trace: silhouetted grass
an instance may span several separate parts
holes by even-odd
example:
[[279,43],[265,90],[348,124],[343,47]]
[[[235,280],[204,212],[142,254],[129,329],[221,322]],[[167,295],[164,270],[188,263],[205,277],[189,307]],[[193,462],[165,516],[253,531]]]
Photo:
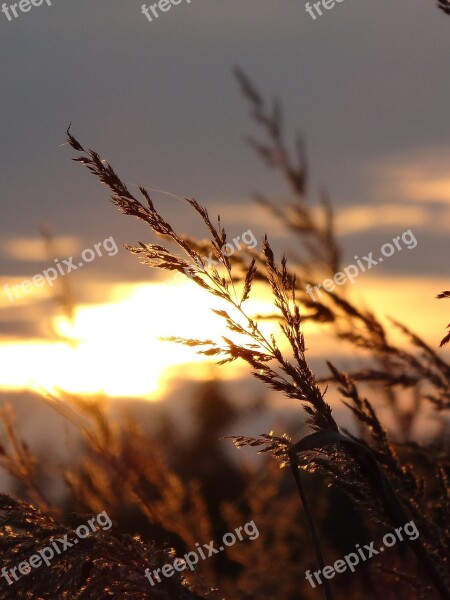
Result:
[[[5,554],[4,566],[11,569],[54,536],[68,531],[69,512],[94,513],[100,509],[140,527],[143,539],[120,534],[118,527],[95,535],[57,559],[50,569],[42,567],[12,586],[0,581],[0,598],[156,598],[216,598],[286,600],[317,598],[319,591],[306,588],[303,571],[312,563],[303,521],[297,515],[294,492],[299,491],[318,562],[322,565],[345,548],[345,539],[333,544],[329,539],[341,524],[337,515],[343,501],[340,492],[321,487],[322,479],[348,496],[361,513],[357,534],[376,535],[380,526],[389,530],[414,519],[421,537],[409,545],[419,560],[404,552],[390,558],[373,577],[369,571],[323,586],[328,598],[380,598],[396,600],[449,598],[450,464],[446,411],[450,408],[450,366],[440,353],[403,324],[392,322],[409,343],[406,349],[391,342],[391,331],[381,323],[375,311],[356,305],[342,289],[313,302],[304,289],[341,269],[342,254],[327,193],[311,194],[305,146],[298,136],[293,155],[284,134],[279,102],[269,107],[255,86],[238,70],[238,81],[265,138],[249,142],[266,163],[283,174],[293,199],[286,204],[258,194],[256,200],[294,235],[300,259],[277,258],[267,234],[262,241],[262,251],[252,250],[227,257],[222,250],[228,236],[220,218],[214,223],[205,208],[192,198],[184,199],[204,224],[208,242],[176,231],[157,209],[149,191],[141,186],[138,199],[99,153],[85,149],[68,130],[69,144],[79,155],[75,158],[111,189],[113,202],[123,213],[145,222],[160,241],[127,246],[147,266],[180,273],[225,304],[217,313],[223,320],[223,341],[171,338],[171,342],[184,344],[224,364],[242,359],[263,387],[300,402],[309,432],[300,439],[267,433],[257,437],[233,436],[236,447],[252,446],[292,469],[293,481],[288,483],[269,460],[260,471],[240,470],[240,490],[234,502],[216,489],[227,485],[225,457],[212,452],[211,431],[218,436],[224,421],[231,422],[237,412],[222,401],[205,421],[189,454],[174,430],[170,441],[173,455],[201,457],[205,475],[190,481],[190,469],[171,463],[164,449],[168,436],[151,437],[127,414],[119,424],[111,419],[104,398],[82,399],[72,395],[44,396],[44,401],[80,431],[84,441],[77,461],[53,475],[63,479],[69,491],[68,507],[52,505],[42,480],[50,469],[41,463],[17,431],[12,410],[6,406],[1,413],[5,441],[0,450],[1,466],[20,484],[22,495],[37,508],[1,496],[2,523],[0,545]],[[218,516],[226,523],[242,523],[251,513],[262,535],[258,541],[230,549],[222,562],[204,561],[200,574],[186,575],[201,595],[196,595],[182,578],[168,579],[153,589],[144,577],[145,568],[155,568],[168,561],[167,546],[176,547],[178,554],[214,537]],[[333,327],[329,345],[348,344],[370,361],[367,368],[345,374],[329,362],[330,376],[319,381],[309,365],[302,328],[307,320]],[[265,335],[259,318],[247,309],[255,281],[267,287],[273,301],[272,319],[280,323],[279,335]],[[327,385],[335,385],[358,425],[358,437],[340,428],[326,399]],[[421,407],[427,405],[442,428],[431,441],[420,446],[411,434]],[[394,432],[388,433],[375,404],[364,393],[373,388],[380,392],[395,421]],[[413,406],[405,409],[400,396],[407,389],[414,395]],[[202,257],[212,250],[219,267],[211,269]],[[358,517],[354,512],[345,533],[351,535]],[[290,349],[281,352],[281,338]],[[151,318],[143,306],[142,319]],[[309,477],[318,472],[320,480]]]
[[[261,446],[291,465],[307,515],[319,562],[323,565],[322,551],[296,465],[298,460],[305,470],[318,470],[331,482],[347,492],[360,507],[386,526],[398,526],[414,518],[421,532],[421,538],[410,544],[442,598],[449,598],[448,545],[449,517],[446,510],[449,500],[447,481],[448,455],[437,454],[434,466],[435,480],[444,484],[442,496],[430,498],[424,489],[419,475],[407,461],[402,460],[376,414],[374,406],[360,395],[353,379],[381,383],[385,388],[387,397],[402,426],[395,387],[413,387],[422,400],[442,411],[449,408],[450,366],[427,344],[403,324],[395,323],[411,341],[412,350],[406,351],[389,342],[388,333],[373,313],[355,306],[341,293],[330,293],[310,319],[335,323],[337,338],[372,353],[376,366],[348,376],[330,365],[332,377],[367,436],[360,439],[341,431],[306,359],[302,323],[303,305],[312,306],[305,298],[305,282],[316,282],[312,258],[323,256],[320,268],[332,273],[340,268],[340,251],[333,228],[332,214],[328,202],[322,204],[327,218],[321,226],[307,196],[308,180],[304,151],[301,143],[297,161],[291,159],[282,135],[281,114],[278,104],[269,112],[260,94],[243,74],[238,71],[238,78],[244,93],[251,103],[253,116],[269,138],[267,142],[250,142],[267,163],[285,176],[295,196],[294,204],[283,205],[264,198],[263,203],[296,234],[310,255],[291,269],[285,256],[278,262],[266,235],[261,253],[253,252],[247,260],[243,255],[231,262],[221,249],[228,239],[221,222],[213,224],[206,209],[191,197],[185,199],[203,222],[210,236],[210,243],[220,268],[208,268],[202,259],[198,241],[176,232],[156,208],[148,190],[139,187],[142,200],[136,198],[110,165],[92,150],[87,150],[68,132],[69,144],[80,154],[76,159],[112,190],[112,201],[123,213],[144,221],[154,233],[174,246],[140,242],[127,248],[139,256],[144,264],[164,270],[195,273],[191,279],[205,291],[224,300],[230,309],[214,311],[224,320],[224,327],[242,337],[239,344],[224,335],[222,344],[209,340],[170,338],[174,342],[197,348],[199,353],[217,357],[219,365],[240,359],[247,363],[254,377],[273,390],[300,401],[308,416],[307,421],[314,433],[295,443],[286,436],[265,435],[257,439],[240,436],[235,439],[237,445]],[[250,296],[254,279],[267,284],[272,294],[276,318],[280,324],[281,334],[289,344],[290,354],[282,353],[276,336],[265,336],[254,316],[247,312],[244,305]],[[425,394],[420,390],[425,382],[432,388]],[[325,585],[327,598],[333,597],[329,587]]]

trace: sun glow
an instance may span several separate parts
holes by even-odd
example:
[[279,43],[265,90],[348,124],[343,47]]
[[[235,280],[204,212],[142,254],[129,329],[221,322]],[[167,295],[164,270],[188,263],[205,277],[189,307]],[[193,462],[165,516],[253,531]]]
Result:
[[[175,278],[164,284],[119,285],[115,287],[109,304],[81,305],[76,307],[73,323],[60,316],[53,319],[54,330],[63,342],[30,341],[25,343],[10,343],[0,346],[0,362],[5,367],[1,376],[0,385],[4,388],[21,389],[39,386],[53,392],[59,388],[71,393],[86,394],[103,393],[112,397],[136,397],[156,399],[164,395],[170,378],[189,374],[189,378],[205,378],[216,360],[197,354],[195,349],[159,339],[168,336],[219,340],[225,329],[223,320],[211,311],[211,298],[190,281],[180,281]],[[224,377],[234,377],[242,373],[242,366],[237,364],[221,372]],[[267,310],[271,305],[257,301],[252,310]]]
[[[239,336],[227,330],[223,319],[212,312],[209,308],[229,308],[200,289],[192,282],[175,276],[162,283],[116,285],[109,289],[108,302],[103,304],[87,304],[76,306],[73,323],[62,317],[54,317],[52,324],[57,336],[55,342],[47,339],[6,340],[0,344],[0,389],[24,390],[39,387],[55,393],[60,389],[77,394],[105,394],[111,397],[137,397],[152,400],[164,398],[176,379],[207,379],[216,368],[216,359],[197,354],[195,349],[159,339],[170,336],[221,341],[221,335],[244,342]],[[363,277],[349,292],[360,303],[370,299],[370,303],[376,306],[380,317],[387,315],[415,325],[415,330],[427,340],[432,331],[435,344],[439,339],[440,327],[447,321],[446,305],[437,302],[429,290],[444,290],[445,282],[440,280],[409,278],[384,280],[374,276]],[[306,339],[308,359],[316,358],[322,365],[331,352],[352,360],[352,347],[338,345],[329,327],[306,321],[303,327]],[[273,314],[273,307],[268,290],[255,283],[251,298],[245,306],[247,314]],[[249,375],[248,367],[240,360],[220,369],[220,377],[225,379],[244,378]],[[260,326],[266,335],[280,331],[277,322],[262,320]],[[394,329],[391,334],[397,343],[406,344],[404,336]],[[287,343],[279,336],[280,349],[287,351]]]

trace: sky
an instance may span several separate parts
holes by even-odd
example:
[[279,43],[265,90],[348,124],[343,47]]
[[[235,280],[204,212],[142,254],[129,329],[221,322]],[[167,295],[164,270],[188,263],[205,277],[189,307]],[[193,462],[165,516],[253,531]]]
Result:
[[[173,293],[174,281],[159,285],[157,276],[124,250],[121,244],[152,240],[142,224],[121,216],[108,201],[108,194],[87,171],[71,160],[73,153],[65,143],[65,131],[70,122],[74,136],[108,160],[131,187],[138,184],[197,199],[215,214],[219,211],[232,234],[239,234],[250,228],[260,237],[266,231],[280,249],[290,243],[282,229],[252,204],[251,193],[259,190],[282,200],[290,197],[280,177],[263,167],[245,143],[245,136],[256,132],[232,74],[233,67],[240,66],[269,98],[281,98],[288,137],[300,130],[307,144],[313,194],[325,185],[337,212],[337,228],[347,264],[411,228],[418,246],[395,255],[354,284],[354,292],[363,302],[376,300],[381,313],[407,318],[436,346],[446,322],[446,308],[433,297],[448,286],[450,214],[450,142],[448,58],[450,54],[450,20],[428,0],[345,0],[314,21],[307,13],[303,0],[200,0],[182,2],[150,23],[141,12],[142,0],[54,0],[10,20],[0,12],[1,97],[0,302],[0,362],[4,365],[0,389],[27,389],[32,385],[68,387],[74,391],[101,390],[116,397],[164,397],[176,384],[170,361],[179,365],[198,360],[184,349],[165,349],[149,339],[171,333],[163,316],[172,302],[179,333],[199,330],[206,334],[217,325],[204,316],[208,303],[188,286]],[[43,224],[51,229],[62,259],[113,237],[118,251],[98,258],[68,276],[77,308],[77,332],[85,348],[77,354],[54,335],[64,335],[64,324],[55,312],[53,289],[43,285],[11,303],[3,289],[32,277],[50,266],[38,230]],[[156,204],[171,222],[190,233],[203,235],[187,206],[172,196],[154,192]],[[319,332],[310,331],[310,359],[323,363],[324,343]],[[138,359],[119,370],[127,356],[113,344],[119,340],[123,349],[135,348]],[[150,320],[143,329],[136,316],[144,305]],[[245,381],[242,367],[222,376]],[[210,366],[195,370],[199,379],[210,375]],[[149,354],[156,362],[155,373],[147,373]],[[183,296],[184,313],[176,306]]]

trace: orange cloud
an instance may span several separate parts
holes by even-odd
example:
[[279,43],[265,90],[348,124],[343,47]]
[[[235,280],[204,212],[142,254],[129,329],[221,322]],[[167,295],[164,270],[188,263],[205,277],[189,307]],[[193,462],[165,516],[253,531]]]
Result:
[[[2,242],[2,249],[8,258],[26,262],[40,262],[48,259],[47,253],[43,239],[39,236],[34,238],[16,238]],[[69,256],[78,252],[81,247],[78,239],[71,236],[54,237],[53,243],[58,250],[61,256]]]
[[379,200],[393,199],[406,201],[450,203],[450,147],[437,147],[424,150],[412,152],[383,161],[370,170],[377,180],[373,190],[375,198]]

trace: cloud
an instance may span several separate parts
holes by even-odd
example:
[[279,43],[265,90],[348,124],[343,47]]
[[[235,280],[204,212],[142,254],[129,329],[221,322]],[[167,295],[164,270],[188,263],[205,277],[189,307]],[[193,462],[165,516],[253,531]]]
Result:
[[224,201],[220,203],[216,202],[208,203],[208,209],[211,215],[220,214],[223,225],[226,230],[228,225],[239,225],[240,230],[243,231],[253,227],[258,228],[265,232],[270,233],[271,237],[285,237],[287,233],[281,222],[271,215],[269,211],[254,203],[244,204]]
[[359,205],[342,208],[338,210],[335,218],[337,231],[341,235],[346,235],[359,232],[373,230],[378,230],[381,228],[405,228],[429,225],[431,222],[431,213],[424,207],[415,205],[384,204],[380,205]]
[[[42,237],[28,238],[22,237],[8,240],[2,243],[2,250],[8,258],[19,261],[28,262],[38,262],[47,261],[49,257]],[[69,236],[62,236],[53,238],[53,243],[58,252],[61,257],[68,257],[78,252],[81,248],[79,240],[75,237]]]
[[[444,205],[440,207],[415,203],[399,203],[388,202],[335,207],[335,222],[338,235],[349,235],[367,231],[382,230],[394,230],[399,233],[407,228],[432,228],[435,233],[450,232],[450,206]],[[215,203],[209,206],[211,214],[219,213],[225,226],[253,227],[269,233],[271,237],[287,238],[289,234],[280,221],[274,217],[266,210],[255,204],[224,203],[219,205]],[[322,214],[318,207],[312,207],[313,211],[320,220]]]
[[394,199],[403,201],[450,203],[450,147],[442,146],[408,152],[403,155],[384,160],[374,166],[371,170],[376,179],[373,189],[374,198],[378,200]]

